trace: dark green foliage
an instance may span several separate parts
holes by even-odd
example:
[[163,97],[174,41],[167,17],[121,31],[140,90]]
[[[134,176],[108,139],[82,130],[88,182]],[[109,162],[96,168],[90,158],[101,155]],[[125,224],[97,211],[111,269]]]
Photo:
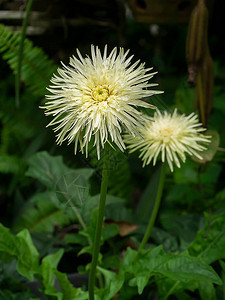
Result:
[[54,192],[43,192],[45,193],[40,193],[33,196],[29,201],[29,207],[27,204],[27,210],[25,207],[25,211],[22,216],[18,219],[14,225],[14,230],[21,230],[22,228],[26,228],[31,231],[42,232],[53,232],[55,226],[61,226],[66,225],[71,222],[71,219],[65,211],[61,209],[61,207],[57,204],[56,200],[56,196]]
[[[48,59],[48,58],[42,49],[33,46],[33,43],[29,40],[25,38],[24,45],[22,64],[21,73],[21,78],[26,84],[34,95],[39,96],[44,96],[46,92],[46,86],[48,85],[51,75],[56,71],[56,67],[52,61]],[[0,53],[3,53],[2,57],[6,60],[14,73],[14,75],[17,70],[18,59],[17,57],[19,49],[20,38],[20,34],[14,33],[0,24]]]
[[[119,149],[111,147],[111,145],[106,145],[108,153],[109,161],[109,185],[108,187],[109,193],[122,198],[128,200],[131,194],[132,189],[131,188],[131,176],[129,160],[127,153],[122,153]],[[98,160],[97,157],[97,152],[94,146],[90,151],[89,155],[90,159],[90,163],[93,168],[97,168],[99,172],[101,172],[102,164],[102,159]],[[103,150],[101,155],[104,155],[104,150]]]
[[[40,37],[35,36],[32,41],[25,38],[21,74],[21,96],[19,109],[15,108],[14,89],[15,77],[18,67],[18,55],[21,36],[0,24],[0,72],[1,76],[0,113],[0,207],[0,300],[39,300],[26,284],[34,280],[40,284],[40,290],[48,300],[88,300],[87,287],[75,288],[67,278],[68,271],[88,274],[95,235],[102,167],[102,160],[97,160],[96,150],[91,144],[88,158],[81,154],[73,155],[73,146],[56,146],[53,131],[45,128],[48,121],[40,107],[43,102],[51,78],[58,66],[44,53],[45,48],[58,61],[62,59],[66,62],[69,53],[74,55],[74,48],[79,47],[83,55],[92,43],[102,46],[106,42],[110,48],[121,44],[131,48],[131,53],[159,72],[156,78],[165,94],[161,97],[151,97],[146,100],[161,109],[171,110],[176,106],[181,113],[188,114],[195,110],[194,99],[195,90],[186,84],[186,66],[184,55],[185,25],[159,25],[159,35],[152,35],[152,25],[138,24],[128,16],[127,28],[120,29],[120,18],[111,24],[115,11],[110,7],[112,20],[100,22],[101,26],[84,26],[71,30],[63,11],[61,16],[65,23],[65,36],[59,36],[58,29]],[[202,164],[190,158],[172,173],[167,173],[160,210],[147,245],[140,255],[136,258],[138,248],[151,215],[158,187],[160,165],[143,168],[137,152],[131,155],[113,148],[107,144],[110,154],[109,183],[105,214],[105,221],[101,238],[101,252],[98,257],[97,284],[94,300],[155,300],[216,300],[225,299],[225,216],[224,157],[225,131],[224,46],[215,27],[209,33],[212,45],[220,44],[220,57],[216,57],[217,49],[211,45],[215,68],[214,104],[207,124],[214,139],[206,156],[209,161]],[[116,28],[116,33],[108,32],[103,23]],[[76,19],[81,1],[75,1],[77,6]],[[146,109],[147,114],[152,115],[155,111]],[[91,40],[84,33],[90,32]],[[106,6],[115,3],[105,1]],[[36,41],[44,48],[36,47]],[[58,36],[51,40],[51,34]],[[86,41],[80,39],[83,34]]]
[[[29,233],[26,229],[20,232],[16,236],[11,233],[7,228],[0,224],[0,253],[4,253],[8,255],[13,258],[17,258],[17,268],[18,272],[29,280],[33,281],[35,276],[39,280],[43,288],[43,292],[47,295],[56,297],[56,299],[61,300],[72,300],[77,298],[74,297],[83,297],[77,299],[87,299],[87,294],[79,289],[74,288],[68,281],[66,275],[56,270],[60,260],[63,254],[63,248],[54,253],[47,256],[42,259],[41,264],[39,261],[39,254],[36,249],[33,243]],[[55,285],[56,276],[60,284],[61,289],[63,293],[56,290]]]
[[225,259],[225,251],[224,253],[225,245],[225,213],[224,213],[214,215],[206,214],[206,220],[204,228],[198,232],[195,239],[188,248],[189,253],[192,255],[202,259],[206,262],[210,264],[216,261],[221,259]]

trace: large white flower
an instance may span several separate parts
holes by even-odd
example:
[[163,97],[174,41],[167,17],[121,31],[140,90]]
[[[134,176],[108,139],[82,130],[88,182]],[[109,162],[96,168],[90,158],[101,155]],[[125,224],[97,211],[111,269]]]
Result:
[[146,118],[136,107],[154,108],[155,107],[141,100],[143,97],[147,97],[160,92],[147,89],[158,84],[148,84],[148,82],[155,73],[149,73],[152,68],[144,69],[144,63],[135,62],[131,65],[131,60],[133,56],[128,57],[128,51],[124,53],[124,49],[120,47],[119,54],[116,47],[107,57],[107,46],[105,46],[103,57],[98,47],[91,46],[91,57],[88,56],[83,58],[77,49],[78,58],[74,57],[70,58],[69,67],[63,64],[63,68],[58,69],[58,75],[54,75],[51,80],[52,84],[48,89],[52,94],[45,97],[50,100],[45,105],[45,114],[54,116],[52,121],[47,125],[58,125],[53,129],[57,133],[57,141],[60,145],[67,139],[68,143],[75,142],[75,154],[77,151],[78,140],[80,142],[81,152],[85,148],[88,155],[88,144],[94,135],[94,144],[97,148],[98,158],[100,158],[100,146],[104,147],[106,141],[113,142],[123,151],[125,148],[121,135],[123,129],[127,130],[134,137],[137,133],[137,129]]
[[153,165],[156,165],[157,157],[161,154],[161,158],[162,162],[167,161],[172,172],[173,172],[173,162],[180,169],[180,158],[184,163],[186,159],[186,154],[193,155],[202,160],[202,158],[199,152],[207,149],[202,144],[210,142],[210,137],[200,133],[206,130],[206,129],[202,127],[202,124],[198,122],[198,118],[196,114],[192,113],[189,116],[178,114],[176,108],[172,114],[166,112],[162,113],[157,110],[152,119],[145,122],[145,128],[139,128],[140,136],[133,137],[127,134],[124,139],[128,146],[127,148],[132,152],[139,149],[141,153],[139,157],[143,159],[143,166],[148,165],[153,159]]

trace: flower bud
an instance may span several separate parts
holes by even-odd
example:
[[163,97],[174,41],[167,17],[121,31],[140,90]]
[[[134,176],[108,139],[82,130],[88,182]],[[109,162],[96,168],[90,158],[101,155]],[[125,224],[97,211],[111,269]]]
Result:
[[196,97],[195,99],[196,103],[196,107],[200,109],[201,120],[204,126],[206,126],[208,122],[208,118],[212,108],[213,99],[214,79],[214,70],[213,61],[207,46],[207,53],[204,58],[202,64],[199,69],[198,82],[196,89]]
[[206,6],[203,0],[199,0],[191,15],[189,25],[186,44],[186,56],[188,67],[188,71],[189,75],[188,82],[191,84],[195,84],[197,75],[199,70],[199,66],[202,61],[204,57],[207,45],[207,38],[208,16],[208,11]]

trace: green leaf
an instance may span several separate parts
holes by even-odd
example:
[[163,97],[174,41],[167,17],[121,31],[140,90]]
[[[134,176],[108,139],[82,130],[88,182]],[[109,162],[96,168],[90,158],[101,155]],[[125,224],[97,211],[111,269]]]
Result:
[[18,253],[17,245],[19,242],[19,238],[11,234],[9,229],[5,227],[1,224],[0,225],[0,251],[8,253],[9,255],[16,256]]
[[54,192],[46,192],[44,193],[35,194],[30,200],[30,206],[33,206],[25,210],[23,214],[14,225],[14,229],[19,230],[23,228],[27,228],[31,231],[40,232],[53,232],[55,225],[62,226],[67,224],[72,220],[68,215],[65,210],[61,209],[56,203],[56,196]]
[[225,245],[225,212],[220,214],[214,215],[205,214],[206,222],[204,228],[198,232],[195,239],[188,248],[188,251],[191,255],[202,259],[209,264],[219,259],[225,258],[225,251],[224,253]]
[[31,177],[37,179],[47,187],[51,189],[54,189],[57,181],[61,178],[62,174],[66,173],[69,169],[66,165],[64,165],[63,161],[61,156],[54,157],[50,156],[47,152],[39,152],[34,155],[28,159],[29,168],[27,172],[26,171],[26,175]]
[[198,214],[179,215],[175,212],[171,210],[166,212],[162,212],[160,216],[160,221],[166,231],[168,231],[174,236],[179,239],[180,243],[180,249],[181,251],[187,248],[191,242],[195,239],[197,231],[199,230],[201,222],[202,222],[202,216]]
[[155,277],[156,284],[157,283],[159,294],[159,299],[162,300],[166,299],[171,295],[176,295],[177,300],[178,299],[185,299],[192,300],[193,298],[189,296],[185,293],[185,291],[189,291],[193,292],[197,290],[198,288],[198,281],[194,280],[186,282],[182,282],[178,280],[176,281],[169,279],[171,278],[166,278],[160,274]]
[[[106,197],[106,205],[105,214],[106,218],[111,219],[118,221],[122,218],[122,220],[127,219],[129,219],[126,221],[132,221],[132,219],[131,215],[125,207],[124,204],[124,199],[119,198],[108,194]],[[96,194],[98,195],[88,197],[84,203],[84,204],[81,209],[80,212],[86,224],[90,222],[92,215],[93,210],[98,207],[99,204],[100,194]],[[119,212],[118,210],[119,207]]]
[[104,241],[109,239],[115,236],[119,233],[119,229],[117,224],[111,224],[104,226],[102,232],[102,236]]
[[[81,172],[82,168],[81,170],[71,170],[66,173],[61,175],[59,179],[55,184],[55,188],[57,197],[60,203],[64,205],[64,207],[69,208],[74,207],[79,208],[83,207],[89,196],[89,184],[86,177],[81,174],[85,174],[85,172]],[[92,170],[90,170],[91,175],[92,174]]]
[[62,300],[87,300],[88,298],[88,292],[85,292],[80,289],[74,287],[69,281],[66,274],[60,272],[56,270],[55,269],[55,274],[57,277],[58,281],[60,285],[61,291],[63,295],[63,296]]
[[[93,245],[95,237],[96,222],[97,224],[98,210],[96,209],[92,211],[92,216],[89,224],[87,228],[79,232],[82,235],[90,239]],[[80,254],[83,253],[84,249],[82,249],[80,253]],[[90,247],[90,251],[91,251],[92,247]],[[101,238],[101,243],[103,242]],[[90,253],[92,252],[88,252]]]
[[142,294],[142,293],[144,289],[146,285],[147,287],[148,282],[150,277],[145,275],[141,275],[129,281],[129,285],[132,286],[137,286],[138,288],[138,294]]
[[32,281],[33,281],[34,277],[34,274],[39,272],[39,255],[32,241],[29,231],[26,228],[16,235],[19,238],[20,242],[18,246],[18,258],[17,269],[20,274],[26,277]]
[[[47,152],[40,152],[31,157],[28,161],[29,165],[29,168],[26,174],[32,177],[37,179],[45,185],[49,189],[56,192],[58,203],[62,205],[62,209],[70,208],[67,211],[70,217],[74,219],[74,215],[77,219],[81,219],[81,210],[84,211],[84,205],[87,200],[89,196],[89,184],[88,180],[93,173],[94,170],[90,169],[78,169],[74,170],[70,169],[64,164],[61,156],[54,157],[50,156]],[[92,213],[89,207],[85,206],[85,210],[90,210],[90,214]]]
[[155,268],[155,271],[160,273],[174,280],[184,281],[195,280],[208,279],[215,283],[220,284],[221,284],[221,281],[219,277],[213,269],[209,266],[197,258],[185,255],[178,255],[170,258],[165,262],[161,265],[157,266],[157,268]]
[[217,300],[216,292],[214,286],[210,281],[205,280],[203,281],[199,281],[199,287],[198,287],[201,299],[203,300],[207,299],[208,300]]
[[156,243],[158,245],[162,244],[164,249],[168,253],[172,252],[176,252],[179,248],[178,241],[177,237],[171,234],[167,231],[154,227],[152,231],[151,237]]
[[17,269],[19,273],[27,278],[32,281],[34,278],[34,274],[39,272],[39,255],[31,239],[29,232],[25,229],[16,236],[10,233],[9,229],[0,224],[0,251],[4,252],[14,257],[18,260],[17,265]]
[[44,287],[44,293],[47,295],[52,296],[56,296],[58,300],[62,300],[63,299],[63,295],[56,290],[54,286],[55,286],[55,282],[56,278],[55,272],[58,264],[63,254],[63,249],[59,249],[56,253],[48,255],[49,256],[44,257],[42,261],[41,266],[42,283]]
[[[92,253],[92,247],[94,243],[95,237],[95,232],[98,214],[98,209],[94,209],[96,210],[92,211],[92,216],[89,224],[87,228],[86,229],[79,232],[82,235],[88,238],[89,238],[92,243],[92,246],[89,246],[82,249],[79,253],[79,254],[86,253],[84,252]],[[119,233],[119,229],[117,225],[115,224],[108,224],[110,225],[103,226],[101,236],[101,246],[104,242],[104,241],[111,238]]]
[[222,269],[221,276],[222,282],[223,280],[223,285],[219,288],[221,288],[220,291],[221,289],[220,293],[221,292],[220,296],[221,294],[221,300],[223,296],[223,299],[225,299],[225,262],[221,260],[219,262]]
[[98,267],[98,270],[103,274],[105,281],[105,286],[104,290],[99,291],[99,294],[97,293],[100,297],[103,300],[111,300],[115,295],[121,288],[123,284],[124,280],[124,274],[125,273],[121,272],[118,274],[112,272],[100,267]]
[[114,255],[108,255],[110,256],[104,255],[102,262],[102,264],[105,268],[115,270],[119,269],[120,263],[120,257],[116,254]]
[[[55,186],[65,185],[67,189],[67,187],[72,184],[77,182],[81,177],[83,182],[86,182],[90,177],[93,174],[94,170],[90,169],[79,169],[73,170],[68,167],[64,164],[61,156],[57,156],[53,157],[44,151],[35,154],[28,159],[29,168],[26,175],[31,177],[37,179],[47,187],[54,190],[58,188]],[[79,183],[80,185],[80,180]],[[82,187],[82,182],[81,185]]]
[[177,184],[172,186],[166,198],[168,201],[172,203],[173,202],[177,204],[182,204],[186,205],[188,204],[195,203],[195,201],[198,201],[201,196],[201,194],[198,190],[194,190],[192,186],[190,184],[186,184],[184,183],[182,184]]
[[69,244],[78,244],[83,246],[87,245],[87,239],[83,236],[80,234],[67,234],[64,239],[65,242]]
[[139,293],[142,293],[143,290],[151,276],[155,274],[159,274],[163,275],[167,278],[174,280],[174,281],[189,282],[193,280],[197,281],[202,280],[208,280],[213,283],[221,284],[221,280],[214,270],[209,266],[198,258],[192,257],[186,252],[184,252],[178,255],[170,254],[166,254],[162,248],[162,245],[155,248],[145,251],[136,259],[137,252],[128,248],[127,252],[125,255],[121,268],[125,271],[134,275],[134,279],[131,281],[132,287],[135,283],[137,285]]

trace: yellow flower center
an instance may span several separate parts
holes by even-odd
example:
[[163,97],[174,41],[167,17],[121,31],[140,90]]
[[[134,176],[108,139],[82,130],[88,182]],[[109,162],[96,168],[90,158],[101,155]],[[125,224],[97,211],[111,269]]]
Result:
[[100,102],[105,101],[106,101],[109,95],[109,90],[107,86],[105,85],[100,85],[96,87],[92,90],[92,96],[93,100]]
[[161,129],[160,132],[161,136],[166,137],[170,137],[172,134],[172,130],[169,128],[163,128],[165,129]]

